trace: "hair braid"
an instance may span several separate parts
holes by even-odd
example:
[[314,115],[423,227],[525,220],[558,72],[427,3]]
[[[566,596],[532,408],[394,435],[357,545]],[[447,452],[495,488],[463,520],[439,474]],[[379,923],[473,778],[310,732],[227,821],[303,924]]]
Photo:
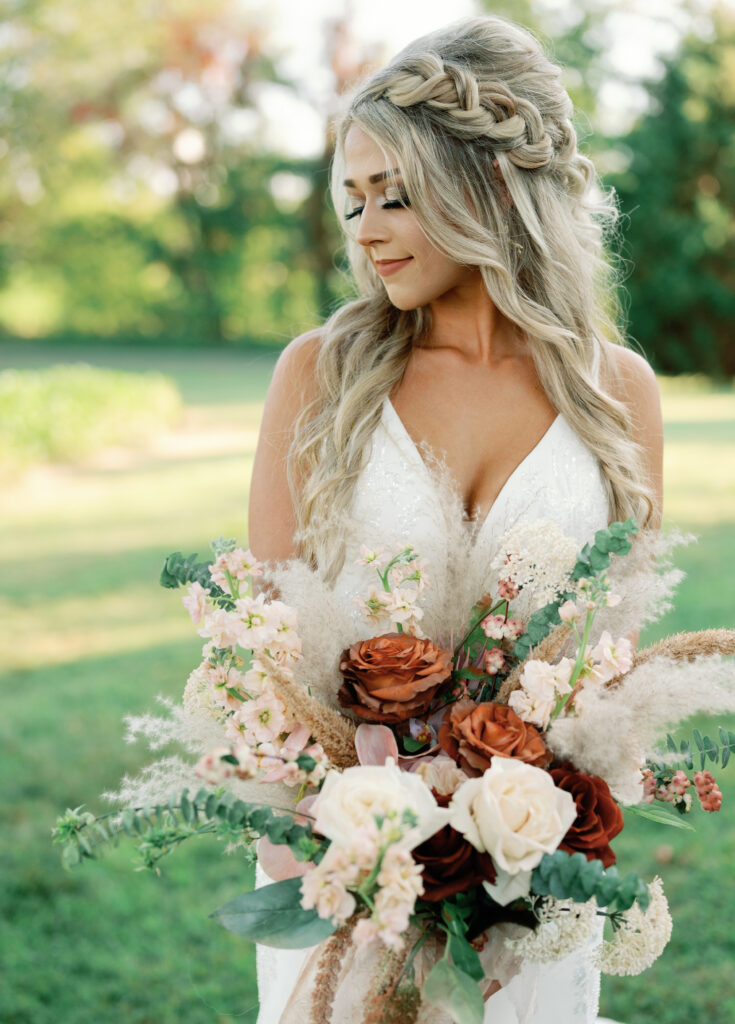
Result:
[[499,81],[478,79],[468,68],[455,62],[443,61],[435,54],[428,54],[417,58],[394,76],[393,82],[374,98],[385,98],[398,107],[405,108],[423,104],[437,112],[445,128],[462,138],[474,139],[484,137],[497,149],[506,152],[513,163],[525,169],[537,169],[548,165],[553,156],[554,145],[535,103],[514,95],[506,85]]

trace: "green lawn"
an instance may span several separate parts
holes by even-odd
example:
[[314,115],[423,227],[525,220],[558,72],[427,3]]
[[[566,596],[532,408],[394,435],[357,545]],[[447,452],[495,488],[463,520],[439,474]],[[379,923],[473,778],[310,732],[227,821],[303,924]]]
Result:
[[[132,851],[124,847],[70,875],[62,870],[48,836],[58,811],[82,802],[101,808],[98,795],[151,759],[149,751],[123,742],[122,715],[151,710],[156,694],[179,696],[189,670],[197,663],[200,644],[176,595],[156,585],[162,557],[173,549],[205,551],[209,538],[223,534],[246,538],[248,484],[263,397],[274,359],[266,354],[156,350],[49,350],[34,345],[0,348],[0,367],[79,361],[128,369],[159,369],[178,381],[187,409],[179,428],[144,449],[108,451],[80,467],[40,467],[0,496],[0,602],[5,631],[2,680],[4,713],[0,721],[4,791],[0,837],[0,951],[0,1020],[9,1024],[249,1024],[257,1017],[252,949],[207,919],[207,913],[252,881],[249,869],[210,841],[185,849],[165,863],[162,878],[132,871]],[[732,865],[735,861],[735,771],[723,776],[726,806],[721,816],[698,816],[696,835],[630,822],[616,844],[621,865],[663,877],[676,922],[671,944],[655,967],[637,979],[604,979],[602,1012],[630,1024],[728,1024],[735,1019],[731,974],[735,945],[729,922],[735,917]],[[649,633],[650,638],[678,629],[733,624],[735,599],[735,396],[732,391],[710,392],[695,382],[665,384],[668,518],[700,535],[700,543],[683,550],[678,561],[687,572],[676,611]]]

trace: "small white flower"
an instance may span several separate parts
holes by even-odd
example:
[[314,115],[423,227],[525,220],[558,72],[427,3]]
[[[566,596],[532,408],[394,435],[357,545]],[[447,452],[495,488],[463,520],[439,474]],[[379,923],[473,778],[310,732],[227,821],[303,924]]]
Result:
[[539,608],[553,600],[568,586],[570,572],[575,565],[578,545],[575,539],[566,536],[553,521],[537,521],[517,524],[506,533],[500,543],[491,567],[498,577],[509,580],[522,590],[532,592],[534,608]]
[[597,905],[594,899],[584,903],[576,903],[571,900],[558,900],[547,896],[536,908],[536,914],[539,920],[537,927],[519,939],[507,939],[506,944],[516,954],[527,960],[543,963],[560,961],[581,948],[592,935],[595,929],[597,920]]
[[637,903],[624,913],[624,920],[611,939],[602,943],[596,958],[596,964],[603,973],[618,975],[636,975],[648,968],[661,954],[669,940],[672,930],[672,921],[660,877],[656,877],[648,887],[651,902],[645,913]]

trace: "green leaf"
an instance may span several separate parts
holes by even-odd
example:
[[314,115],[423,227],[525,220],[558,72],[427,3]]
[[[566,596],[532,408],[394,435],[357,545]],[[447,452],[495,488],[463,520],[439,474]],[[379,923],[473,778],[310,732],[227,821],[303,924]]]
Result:
[[455,965],[466,974],[478,982],[482,981],[484,977],[484,971],[478,953],[463,935],[451,932],[448,938],[448,946],[450,955]]
[[639,887],[639,877],[634,873],[630,873],[622,880],[615,898],[616,909],[623,911],[627,910],[634,904]]
[[599,906],[609,906],[614,899],[617,893],[619,885],[619,878],[617,872],[614,867],[608,870],[598,883],[595,894],[596,899]]
[[590,554],[590,564],[597,573],[608,568],[610,564],[610,555],[601,551],[596,547],[592,547]]
[[423,997],[434,1006],[448,1014],[456,1024],[483,1024],[485,1004],[479,987],[470,976],[446,959],[442,959],[436,964],[427,977],[422,990]]
[[304,910],[300,904],[300,891],[302,878],[298,877],[265,886],[251,892],[242,894],[220,907],[210,915],[228,930],[242,938],[269,946],[287,949],[303,948],[315,945],[325,939],[336,930],[331,920],[320,919],[315,910]]
[[729,760],[731,754],[735,749],[735,733],[726,731],[722,726],[718,726],[718,731],[722,745],[721,766],[725,768]]
[[425,741],[415,739],[410,736],[401,737],[403,746],[406,752],[412,754],[422,749],[427,746],[427,742]]
[[715,740],[709,736],[705,735],[703,738],[703,747],[704,757],[702,766],[704,769],[704,759],[708,758],[715,763],[718,763],[719,759],[719,746]]
[[655,802],[650,804],[627,805],[623,808],[625,812],[631,812],[643,818],[676,828],[693,831],[694,827],[687,822],[677,813],[672,813],[667,806],[659,802]]

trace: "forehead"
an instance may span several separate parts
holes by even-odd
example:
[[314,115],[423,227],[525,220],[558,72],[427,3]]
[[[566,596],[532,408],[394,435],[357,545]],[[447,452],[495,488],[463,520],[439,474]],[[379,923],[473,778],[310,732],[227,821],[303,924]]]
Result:
[[385,150],[358,125],[352,124],[346,134],[344,144],[345,177],[354,180],[359,184],[366,184],[371,176],[392,170],[398,166],[394,154],[389,150]]

